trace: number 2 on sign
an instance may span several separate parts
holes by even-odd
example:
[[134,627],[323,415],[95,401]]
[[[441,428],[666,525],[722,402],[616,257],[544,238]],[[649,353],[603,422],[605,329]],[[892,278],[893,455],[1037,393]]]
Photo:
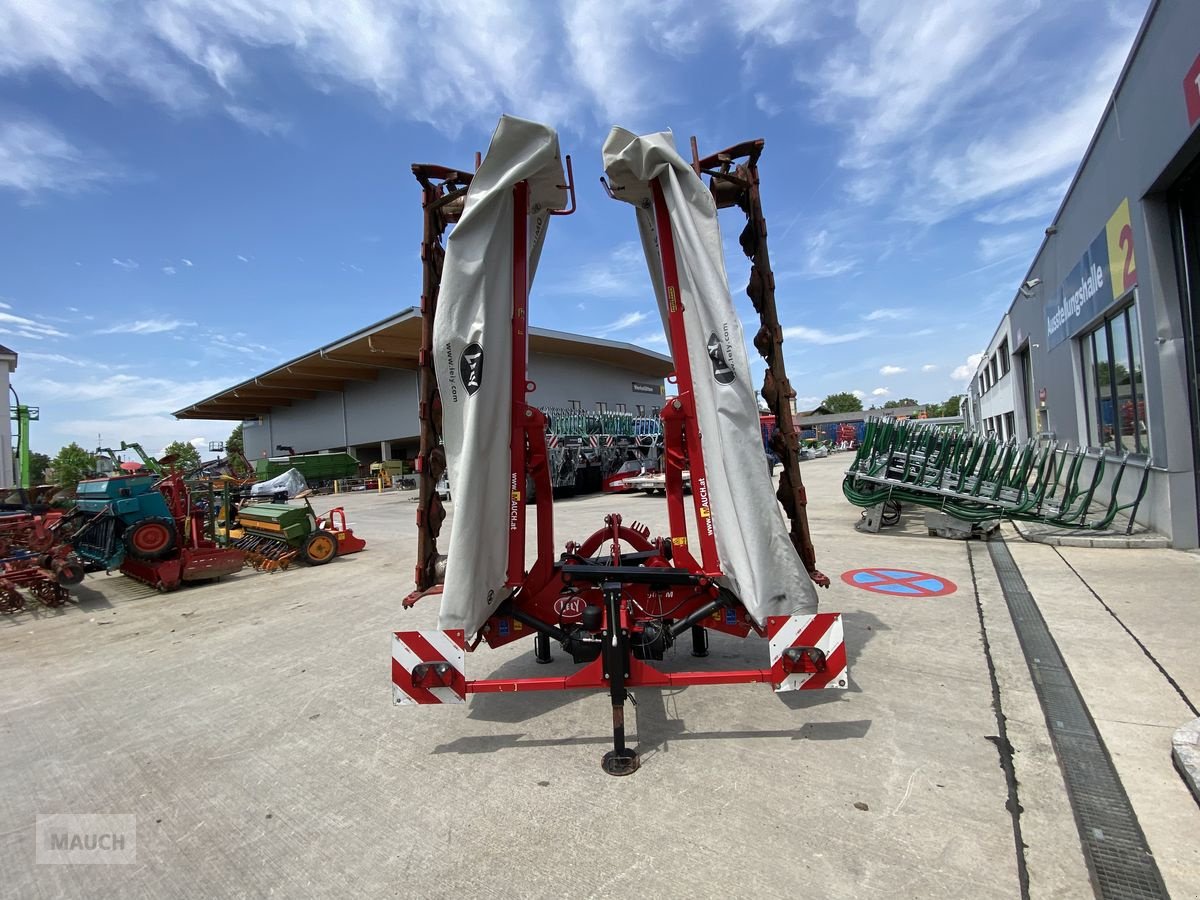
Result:
[[1126,197],[1120,204],[1109,219],[1106,225],[1108,252],[1108,265],[1110,270],[1112,285],[1112,295],[1114,300],[1137,285],[1137,271],[1129,202]]

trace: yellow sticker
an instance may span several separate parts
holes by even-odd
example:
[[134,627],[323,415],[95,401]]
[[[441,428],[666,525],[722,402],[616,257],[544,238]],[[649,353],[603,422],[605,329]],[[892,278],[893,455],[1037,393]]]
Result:
[[711,515],[709,507],[700,507],[699,513],[702,518],[707,518]]
[[675,291],[673,287],[668,287],[667,292],[669,311],[673,313],[677,311],[677,304]]
[[517,620],[513,620],[513,627],[514,631],[518,631],[523,629],[523,624]]
[[672,544],[676,546],[687,546],[688,541],[686,537],[672,537]]
[[512,491],[512,500],[520,502],[521,498],[521,491]]
[[1138,281],[1134,251],[1129,202],[1127,197],[1121,203],[1106,224],[1106,232],[1110,272],[1113,298],[1118,298],[1137,285]]

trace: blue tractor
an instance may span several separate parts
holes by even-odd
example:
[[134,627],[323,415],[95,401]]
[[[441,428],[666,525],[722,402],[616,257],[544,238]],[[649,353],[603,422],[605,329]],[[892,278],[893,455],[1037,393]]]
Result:
[[[79,556],[93,569],[120,569],[123,573],[167,592],[186,582],[215,579],[242,569],[245,557],[240,550],[220,547],[205,536],[205,510],[194,505],[182,475],[173,469],[169,475],[137,474],[90,479],[78,483],[68,540]],[[160,462],[170,466],[174,458],[168,457]]]
[[75,509],[86,521],[75,533],[72,540],[78,554],[96,566],[111,569],[119,568],[127,554],[146,560],[159,559],[171,552],[176,543],[175,523],[163,494],[154,488],[159,476],[147,474],[109,477],[82,481],[77,485]]

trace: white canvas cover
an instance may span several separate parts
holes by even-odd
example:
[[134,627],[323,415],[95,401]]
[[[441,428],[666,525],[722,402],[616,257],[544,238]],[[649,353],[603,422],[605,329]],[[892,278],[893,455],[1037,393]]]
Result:
[[463,214],[448,238],[433,338],[436,374],[443,408],[443,432],[454,510],[447,553],[447,569],[440,609],[439,629],[461,628],[473,636],[501,600],[506,575],[510,469],[512,281],[514,211],[513,186],[524,180],[529,182],[528,280],[531,285],[552,209],[565,206],[565,179],[556,132],[547,126],[506,115],[500,119],[487,152],[468,189]]
[[302,473],[297,468],[291,468],[275,478],[253,484],[249,491],[251,497],[273,496],[277,494],[286,492],[288,499],[293,498],[309,487]]
[[727,586],[737,595],[760,626],[771,615],[813,614],[817,608],[816,591],[788,535],[766,468],[755,395],[743,333],[729,290],[715,203],[703,182],[677,152],[670,131],[642,136],[614,127],[603,146],[603,164],[615,196],[633,204],[664,327],[670,335],[650,182],[659,178],[672,225],[697,416],[701,432],[715,538]]

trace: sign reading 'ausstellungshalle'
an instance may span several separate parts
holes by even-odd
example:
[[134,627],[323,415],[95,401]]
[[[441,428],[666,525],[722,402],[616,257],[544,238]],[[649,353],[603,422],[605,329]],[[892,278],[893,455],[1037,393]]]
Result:
[[1045,309],[1048,348],[1054,348],[1074,335],[1115,301],[1138,284],[1128,198],[1121,203],[1059,288],[1055,298]]

